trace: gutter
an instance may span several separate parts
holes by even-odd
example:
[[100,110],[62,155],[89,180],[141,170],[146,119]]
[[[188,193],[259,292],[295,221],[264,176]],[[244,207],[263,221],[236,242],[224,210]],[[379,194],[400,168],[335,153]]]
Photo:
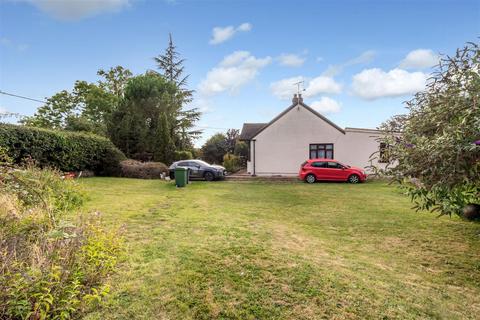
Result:
[[256,165],[255,152],[256,150],[255,145],[255,141],[257,140],[253,139],[251,140],[253,143],[253,158],[252,156],[253,164],[253,172],[252,176],[256,176]]

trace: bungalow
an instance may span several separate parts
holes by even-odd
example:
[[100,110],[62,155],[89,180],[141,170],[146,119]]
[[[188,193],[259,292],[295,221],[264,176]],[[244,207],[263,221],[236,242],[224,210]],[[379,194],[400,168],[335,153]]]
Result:
[[368,172],[368,167],[372,165],[383,165],[377,160],[370,161],[370,156],[380,150],[381,145],[377,140],[381,133],[380,131],[371,129],[349,128],[342,129],[334,123],[305,104],[301,95],[295,94],[289,107],[268,123],[244,123],[239,139],[247,142],[249,149],[249,156],[247,160],[247,172],[252,175],[258,175],[269,176],[273,175],[292,176],[297,175],[301,164],[307,159],[318,158],[328,158],[335,159],[345,164],[365,168]]

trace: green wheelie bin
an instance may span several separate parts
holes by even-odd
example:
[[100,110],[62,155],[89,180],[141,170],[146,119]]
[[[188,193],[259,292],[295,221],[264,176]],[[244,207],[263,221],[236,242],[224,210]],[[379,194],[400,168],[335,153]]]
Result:
[[177,187],[185,187],[189,182],[189,169],[184,167],[176,167],[175,170],[175,183]]

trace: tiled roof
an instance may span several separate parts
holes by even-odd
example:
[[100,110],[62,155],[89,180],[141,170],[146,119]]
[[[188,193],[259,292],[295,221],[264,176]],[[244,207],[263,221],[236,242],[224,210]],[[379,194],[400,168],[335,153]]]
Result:
[[239,137],[240,140],[249,140],[254,137],[257,133],[259,131],[264,128],[267,124],[268,123],[244,123]]

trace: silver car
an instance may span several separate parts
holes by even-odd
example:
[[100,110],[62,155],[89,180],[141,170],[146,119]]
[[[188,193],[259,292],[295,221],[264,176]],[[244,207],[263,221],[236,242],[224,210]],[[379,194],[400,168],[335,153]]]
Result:
[[204,179],[207,181],[212,181],[218,179],[223,179],[226,174],[226,170],[223,166],[215,165],[208,164],[207,162],[200,160],[181,160],[173,163],[169,168],[170,179],[174,179],[174,173],[176,167],[184,167],[189,169],[190,178]]

